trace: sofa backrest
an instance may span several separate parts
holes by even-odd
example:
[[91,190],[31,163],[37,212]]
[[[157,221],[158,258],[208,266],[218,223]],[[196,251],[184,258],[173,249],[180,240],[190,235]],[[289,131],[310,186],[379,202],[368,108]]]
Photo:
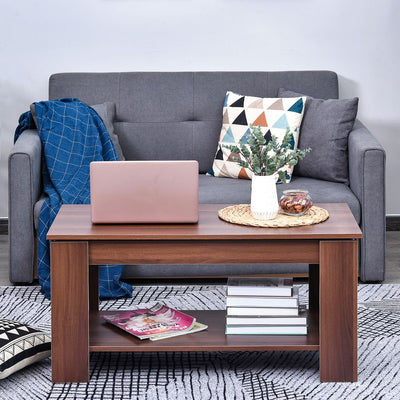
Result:
[[329,71],[277,71],[275,72],[133,72],[111,73],[59,73],[51,76],[49,82],[49,100],[66,97],[78,98],[90,105],[111,101],[116,104],[116,117],[114,127],[127,160],[150,160],[193,159],[199,162],[200,172],[204,173],[211,168],[222,123],[222,111],[225,95],[228,90],[245,95],[263,97],[277,97],[278,88],[285,88],[318,98],[338,98],[338,81],[336,73]]

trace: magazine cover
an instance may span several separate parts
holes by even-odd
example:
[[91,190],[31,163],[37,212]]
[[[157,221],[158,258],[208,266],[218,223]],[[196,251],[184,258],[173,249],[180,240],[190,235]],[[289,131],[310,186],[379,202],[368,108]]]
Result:
[[150,338],[151,341],[154,341],[168,338],[183,335],[199,332],[204,330],[208,328],[208,326],[199,322],[196,321],[193,327],[188,331],[179,331],[169,332],[162,334],[152,335]]
[[163,333],[181,331],[179,332],[189,331],[195,324],[195,318],[181,312],[173,309],[161,303],[157,303],[156,305],[148,309],[139,309],[119,312],[115,314],[103,315],[103,318],[108,322],[120,328],[141,339],[150,338]]

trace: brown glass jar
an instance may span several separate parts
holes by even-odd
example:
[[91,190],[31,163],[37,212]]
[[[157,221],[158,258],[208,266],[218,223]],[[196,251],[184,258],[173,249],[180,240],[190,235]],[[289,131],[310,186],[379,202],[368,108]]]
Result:
[[279,205],[282,213],[286,215],[297,216],[305,215],[312,206],[312,201],[308,191],[306,190],[285,190],[279,201]]

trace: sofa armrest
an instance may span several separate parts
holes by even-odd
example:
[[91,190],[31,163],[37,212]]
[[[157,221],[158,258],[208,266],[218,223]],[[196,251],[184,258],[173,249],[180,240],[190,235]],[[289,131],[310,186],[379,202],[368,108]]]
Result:
[[9,277],[11,282],[16,283],[25,283],[32,282],[34,276],[35,254],[35,236],[33,218],[34,205],[40,196],[42,190],[41,173],[41,158],[42,148],[40,138],[36,130],[26,130],[20,136],[11,150],[8,160],[9,217]]
[[385,162],[386,158],[385,151],[378,141],[360,121],[356,121],[353,129],[349,136],[348,146],[349,154],[349,171],[350,187],[357,197],[360,202],[361,208],[361,227],[363,235],[360,258],[361,272],[361,280],[366,281],[383,281],[385,277],[385,257],[386,219],[385,196]]

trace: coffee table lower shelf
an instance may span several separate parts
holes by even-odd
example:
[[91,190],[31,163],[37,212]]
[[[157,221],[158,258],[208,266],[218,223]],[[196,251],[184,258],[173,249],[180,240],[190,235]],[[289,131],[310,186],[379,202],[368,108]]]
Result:
[[162,351],[260,351],[283,350],[289,351],[308,350],[319,350],[319,329],[318,314],[311,312],[308,316],[308,335],[225,335],[225,329],[226,311],[182,311],[195,317],[198,321],[208,325],[208,329],[200,332],[157,341],[141,340],[104,321],[102,314],[115,313],[115,311],[90,311],[90,337],[89,352],[139,352]]

